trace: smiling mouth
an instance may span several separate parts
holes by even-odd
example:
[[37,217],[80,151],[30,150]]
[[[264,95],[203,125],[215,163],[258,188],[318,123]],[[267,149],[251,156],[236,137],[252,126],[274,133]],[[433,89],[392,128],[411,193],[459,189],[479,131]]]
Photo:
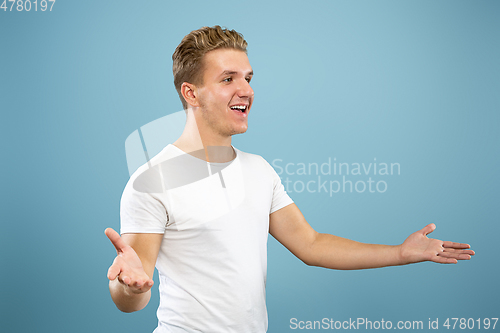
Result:
[[233,110],[244,113],[247,111],[248,106],[244,105],[237,105],[229,107]]

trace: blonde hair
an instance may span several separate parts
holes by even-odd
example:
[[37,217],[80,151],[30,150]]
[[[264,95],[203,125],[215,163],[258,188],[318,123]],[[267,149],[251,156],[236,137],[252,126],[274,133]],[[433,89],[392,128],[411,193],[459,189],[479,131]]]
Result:
[[242,35],[234,30],[228,30],[217,25],[213,27],[203,27],[190,33],[184,37],[172,55],[173,65],[174,84],[183,105],[184,109],[187,109],[187,104],[182,95],[181,91],[181,87],[184,82],[191,83],[197,85],[203,85],[203,58],[205,54],[213,50],[224,48],[231,48],[246,52],[247,43]]

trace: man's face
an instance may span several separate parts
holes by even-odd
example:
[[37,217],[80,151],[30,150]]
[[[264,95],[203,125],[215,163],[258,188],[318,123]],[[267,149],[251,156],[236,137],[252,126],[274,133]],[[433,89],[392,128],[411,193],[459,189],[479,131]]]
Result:
[[200,116],[197,120],[198,124],[209,130],[214,134],[223,137],[246,132],[248,125],[248,115],[253,101],[254,93],[249,84],[253,74],[247,55],[243,51],[232,49],[218,49],[209,52],[203,57],[204,64],[203,85],[198,88],[198,95],[200,106]]

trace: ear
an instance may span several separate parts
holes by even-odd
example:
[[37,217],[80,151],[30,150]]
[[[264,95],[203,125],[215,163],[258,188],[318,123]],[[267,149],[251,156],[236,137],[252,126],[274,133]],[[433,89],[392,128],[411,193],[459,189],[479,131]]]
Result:
[[197,91],[197,87],[193,84],[186,82],[184,82],[181,86],[181,91],[182,95],[186,102],[188,104],[192,107],[197,107],[201,106],[199,104]]

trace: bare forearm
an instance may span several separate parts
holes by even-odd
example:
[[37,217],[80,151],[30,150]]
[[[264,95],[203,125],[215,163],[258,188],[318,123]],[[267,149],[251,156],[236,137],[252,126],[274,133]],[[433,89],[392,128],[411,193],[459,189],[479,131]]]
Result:
[[404,264],[400,254],[400,245],[396,246],[372,244],[361,243],[344,238],[328,234],[317,234],[315,240],[311,246],[307,262],[306,263],[310,265],[334,269],[348,270],[374,268]]
[[120,311],[127,312],[133,312],[138,311],[142,309],[148,304],[151,294],[151,290],[139,294],[131,292],[129,288],[125,285],[119,282],[117,278],[109,282],[109,287],[111,296],[115,304]]

